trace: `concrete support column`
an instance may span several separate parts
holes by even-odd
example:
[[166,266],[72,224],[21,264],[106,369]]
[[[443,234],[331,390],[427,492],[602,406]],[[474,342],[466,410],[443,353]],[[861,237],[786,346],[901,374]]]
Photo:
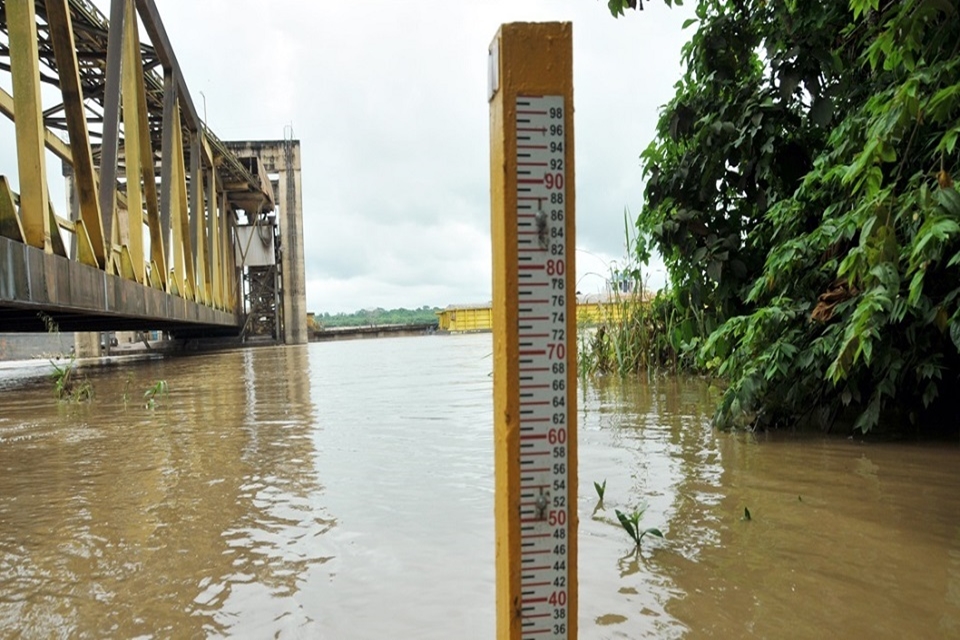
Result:
[[[77,181],[72,166],[66,162],[62,163],[62,174],[65,180],[66,198],[66,206],[70,214],[70,219],[75,221],[81,220],[80,205],[80,200]],[[102,356],[100,345],[101,337],[99,332],[74,332],[74,352],[77,358],[93,358]],[[71,243],[69,249],[69,258],[76,261],[78,252],[77,237],[75,233],[71,235]]]
[[[292,138],[283,140],[241,141],[225,143],[240,159],[256,159],[250,165],[254,167],[253,171],[264,183],[268,180],[273,189],[274,200],[265,209],[262,201],[258,207],[248,209],[249,199],[239,207],[247,211],[248,217],[270,212],[274,202],[278,210],[277,220],[280,240],[280,268],[282,272],[280,287],[280,302],[281,328],[277,339],[285,344],[305,344],[308,340],[306,304],[306,289],[302,200],[300,142]],[[238,281],[241,274],[238,269]]]
[[288,344],[306,344],[308,340],[307,325],[307,314],[305,294],[306,289],[304,255],[304,243],[301,186],[300,143],[295,140],[285,140],[282,145],[282,151],[279,168],[279,194],[281,252],[283,314],[283,343]]
[[76,358],[92,358],[101,356],[100,339],[100,333],[94,332],[74,332],[74,346]]

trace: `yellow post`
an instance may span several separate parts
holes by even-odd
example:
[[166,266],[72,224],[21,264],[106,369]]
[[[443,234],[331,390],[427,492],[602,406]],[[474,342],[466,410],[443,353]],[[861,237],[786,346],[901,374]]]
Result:
[[173,285],[178,296],[191,300],[196,300],[196,281],[194,276],[193,259],[190,238],[185,161],[179,113],[179,103],[173,112],[174,125],[171,186],[172,190],[172,215],[171,224],[173,232]]
[[189,239],[189,235],[184,233],[184,224],[180,217],[186,217],[186,202],[184,168],[182,145],[182,130],[180,124],[179,105],[177,100],[172,114],[173,124],[173,137],[170,173],[170,180],[171,218],[170,222],[172,233],[172,265],[168,265],[171,269],[170,277],[168,281],[169,291],[174,294],[185,298],[190,297],[186,291],[185,254],[184,241]]
[[24,242],[24,231],[19,218],[14,197],[6,176],[0,175],[0,235],[18,242]]
[[490,47],[491,219],[493,250],[493,303],[497,637],[503,640],[534,638],[577,638],[577,557],[576,352],[575,241],[572,62],[572,28],[569,23],[503,24]]
[[21,221],[27,244],[52,253],[51,232],[59,232],[50,226],[44,147],[44,132],[40,86],[39,58],[35,6],[34,1],[6,2],[7,23],[11,64],[13,94],[15,106],[15,124],[20,185],[20,203]]
[[[141,145],[145,143],[149,145],[149,137],[145,141],[141,139],[139,96],[137,76],[144,72],[139,62],[139,44],[137,30],[137,21],[133,18],[136,14],[133,0],[127,0],[127,15],[132,18],[126,20],[123,47],[122,82],[122,106],[124,129],[124,151],[126,164],[127,194],[126,225],[122,222],[120,228],[127,227],[129,236],[127,242],[134,280],[141,283],[146,283],[145,258],[143,244],[143,199],[141,187],[142,161]],[[150,170],[146,180],[153,180],[153,166],[142,168]]]
[[[194,266],[194,260],[190,230],[190,217],[191,213],[189,209],[186,176],[185,157],[183,143],[183,138],[178,127],[174,137],[175,143],[174,161],[176,165],[178,204],[181,248],[175,249],[182,257],[183,281],[184,289],[180,296],[191,300],[197,300],[196,280]],[[179,112],[177,119],[179,123]]]
[[220,209],[217,197],[217,173],[215,168],[211,168],[209,175],[208,196],[211,231],[210,243],[211,249],[211,274],[214,306],[219,309],[224,309],[222,276],[222,261],[220,236],[221,232],[220,225]]
[[221,192],[219,200],[220,204],[221,240],[221,253],[223,273],[224,303],[230,311],[236,311],[240,305],[238,290],[236,260],[233,248],[233,241],[235,236],[234,227],[234,213],[227,203],[225,195]]
[[[143,175],[143,191],[150,241],[150,254],[152,286],[165,290],[168,275],[164,248],[165,242],[161,228],[153,149],[150,134],[143,67],[138,33],[134,27],[133,36],[135,44],[133,54],[133,66],[140,71],[134,75],[136,85],[135,89],[138,111],[137,120],[140,145],[140,164]],[[135,11],[131,10],[129,15],[136,15]]]
[[83,91],[79,76],[79,68],[68,0],[46,0],[47,18],[58,67],[66,121],[68,132],[75,187],[79,202],[80,212],[77,228],[78,248],[78,260],[87,265],[107,268],[107,253],[103,230],[98,191],[97,176],[92,157],[83,100]]
[[[192,213],[195,217],[196,231],[196,261],[197,291],[197,301],[208,306],[212,304],[212,287],[209,275],[209,260],[207,239],[208,221],[207,214],[208,210],[205,198],[204,180],[212,171],[203,171],[199,150],[203,148],[202,139],[195,142],[191,152],[198,154],[197,168],[193,173],[193,179],[197,183],[194,188],[194,209]],[[204,132],[200,131],[196,135],[201,138]]]

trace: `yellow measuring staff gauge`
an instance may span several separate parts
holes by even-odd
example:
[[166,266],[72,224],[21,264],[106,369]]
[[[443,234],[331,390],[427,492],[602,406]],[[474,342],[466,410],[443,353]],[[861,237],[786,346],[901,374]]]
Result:
[[490,48],[492,233],[494,264],[494,399],[495,421],[498,639],[575,638],[577,627],[577,544],[575,297],[571,40],[570,23],[504,24]]

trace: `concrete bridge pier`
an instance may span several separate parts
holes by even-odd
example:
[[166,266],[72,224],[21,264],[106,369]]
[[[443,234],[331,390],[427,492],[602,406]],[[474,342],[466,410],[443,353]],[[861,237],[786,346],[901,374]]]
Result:
[[308,340],[304,251],[304,239],[302,213],[300,146],[299,141],[285,140],[282,144],[282,163],[277,168],[279,172],[279,180],[277,198],[281,213],[281,258],[284,326],[283,335],[284,344],[306,344]]
[[[76,182],[72,165],[65,160],[61,160],[61,174],[64,180],[66,200],[65,205],[71,220],[75,222],[81,218],[79,196],[76,187]],[[97,332],[74,332],[74,355],[79,358],[97,358],[103,355],[101,347],[101,334]],[[69,260],[76,260],[78,251],[76,234],[70,234]]]
[[279,294],[282,311],[281,330],[278,339],[285,344],[306,344],[308,340],[304,254],[300,144],[298,140],[288,139],[276,141],[236,141],[224,143],[242,162],[244,158],[257,158],[267,173],[274,191],[274,198],[279,210],[277,214],[280,238],[279,258],[280,266],[280,289]]

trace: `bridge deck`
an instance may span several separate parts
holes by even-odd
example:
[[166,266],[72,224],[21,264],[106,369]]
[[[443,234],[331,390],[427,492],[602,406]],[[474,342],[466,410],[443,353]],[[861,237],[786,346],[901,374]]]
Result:
[[241,329],[238,315],[218,310],[93,268],[0,236],[0,325],[7,332],[44,332],[52,329],[51,320],[59,331],[134,330],[166,330],[185,337],[195,335],[237,335]]

